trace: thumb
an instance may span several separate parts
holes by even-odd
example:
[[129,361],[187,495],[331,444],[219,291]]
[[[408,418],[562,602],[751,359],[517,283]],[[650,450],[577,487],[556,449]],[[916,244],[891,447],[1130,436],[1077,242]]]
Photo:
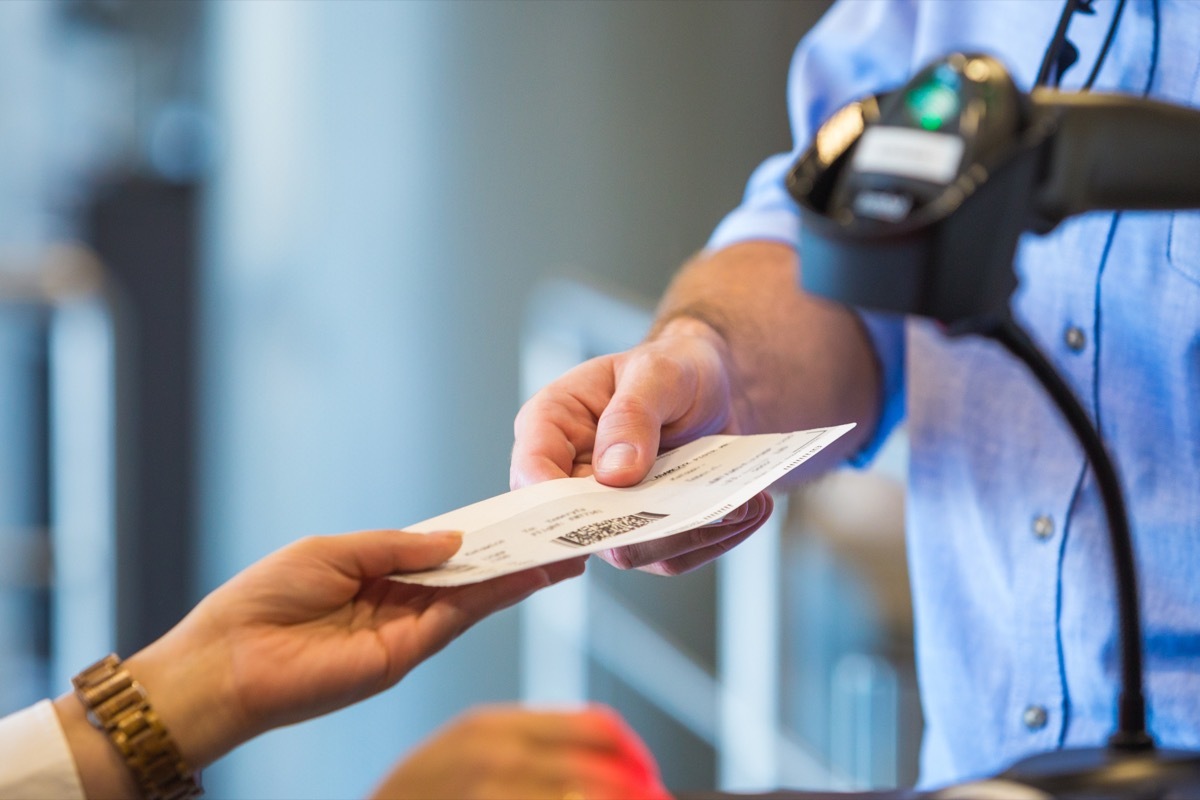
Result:
[[362,531],[331,536],[314,537],[299,544],[311,547],[311,554],[346,575],[359,579],[380,578],[394,573],[417,571],[433,568],[450,558],[461,546],[462,534],[454,531],[442,531],[423,534],[387,529]]
[[662,408],[665,388],[658,377],[635,365],[623,373],[610,402],[598,420],[593,459],[593,471],[597,480],[604,484],[621,487],[634,485],[643,479],[653,464],[658,452],[666,409]]
[[615,486],[630,486],[643,479],[653,464],[663,440],[665,428],[673,446],[708,433],[715,433],[727,426],[730,406],[723,365],[717,349],[706,339],[695,336],[681,336],[649,342],[619,358],[614,371],[615,385],[611,399],[598,421],[593,454],[593,472],[602,483]]

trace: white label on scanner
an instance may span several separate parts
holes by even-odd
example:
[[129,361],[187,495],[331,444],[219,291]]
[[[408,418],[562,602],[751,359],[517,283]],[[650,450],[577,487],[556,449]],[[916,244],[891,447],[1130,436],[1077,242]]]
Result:
[[942,184],[948,184],[957,173],[962,157],[964,146],[963,140],[955,135],[899,127],[878,126],[867,129],[859,140],[851,167],[859,172],[901,176]]

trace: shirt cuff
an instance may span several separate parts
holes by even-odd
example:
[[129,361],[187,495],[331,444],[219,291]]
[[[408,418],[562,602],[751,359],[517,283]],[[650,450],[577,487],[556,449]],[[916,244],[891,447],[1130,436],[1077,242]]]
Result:
[[51,701],[43,700],[33,706],[0,719],[0,794],[0,800],[85,800],[83,789],[67,740]]
[[851,466],[862,467],[869,465],[893,431],[905,416],[905,387],[904,374],[905,352],[905,325],[902,315],[858,310],[858,315],[864,326],[878,360],[881,382],[880,413],[872,437],[858,451],[845,461]]

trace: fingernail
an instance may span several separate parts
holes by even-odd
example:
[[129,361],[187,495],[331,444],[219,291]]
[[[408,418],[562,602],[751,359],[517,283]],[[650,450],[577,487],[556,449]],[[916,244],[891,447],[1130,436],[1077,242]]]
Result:
[[603,454],[597,466],[603,471],[608,472],[618,471],[633,466],[636,460],[637,450],[629,443],[617,443],[607,448]]

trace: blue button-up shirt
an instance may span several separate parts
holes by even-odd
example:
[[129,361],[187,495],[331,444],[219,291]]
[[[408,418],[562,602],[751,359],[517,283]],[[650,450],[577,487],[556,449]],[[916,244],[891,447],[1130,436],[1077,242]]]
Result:
[[[1119,664],[1109,548],[1101,502],[1080,450],[1054,408],[1022,367],[992,342],[946,338],[927,322],[898,323],[867,316],[868,327],[884,368],[886,395],[877,441],[906,413],[911,448],[908,535],[916,618],[917,660],[926,725],[921,778],[925,786],[993,773],[1020,756],[1057,747],[1100,744],[1114,728]],[[1200,212],[1132,213],[1091,213],[1068,221],[1048,236],[1027,236],[1018,252],[1014,313],[1057,364],[1102,429],[1127,491],[1142,593],[1150,729],[1162,745],[1200,749]],[[709,244],[713,248],[748,239],[798,241],[798,212],[782,186],[782,176],[826,116],[853,98],[902,84],[916,69],[952,50],[995,54],[1009,67],[1020,87],[1031,87],[1063,5],[1045,0],[841,1],[798,46],[790,72],[789,104],[796,149],[766,161],[752,177],[743,203],[720,224]],[[1130,0],[1094,90],[1144,94],[1181,104],[1200,105],[1200,1],[1161,0],[1157,26],[1151,0]],[[1074,15],[1069,37],[1080,49],[1079,63],[1065,74],[1062,89],[1078,88],[1092,69],[1117,1],[1097,0],[1094,15]],[[1114,152],[1111,157],[1137,161],[1137,152]]]

